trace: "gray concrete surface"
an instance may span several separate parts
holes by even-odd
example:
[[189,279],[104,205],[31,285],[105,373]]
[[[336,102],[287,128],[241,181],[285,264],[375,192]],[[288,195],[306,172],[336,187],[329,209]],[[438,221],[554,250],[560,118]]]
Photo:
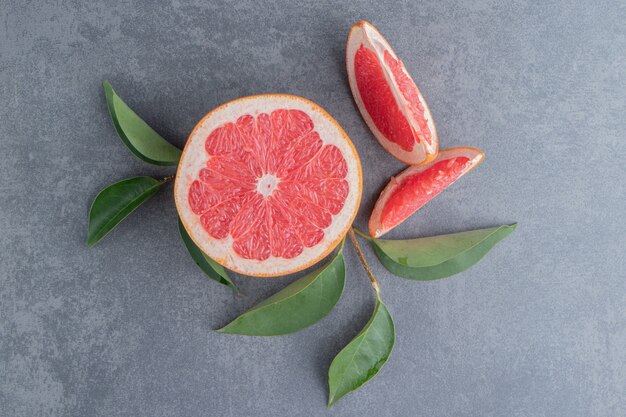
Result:
[[[626,300],[624,159],[626,155],[626,7],[623,1],[470,2],[426,1],[267,2],[194,0],[154,1],[3,0],[0,11],[0,417],[55,416],[481,416],[620,417],[626,415]],[[118,140],[108,116],[100,82],[108,78],[129,104],[163,135],[181,147],[196,121],[217,105],[240,96],[269,92],[288,92],[315,100],[337,118],[355,142],[364,163],[364,197],[357,225],[364,228],[378,191],[403,165],[385,153],[366,128],[351,99],[344,67],[344,46],[350,26],[361,18],[373,21],[388,38],[418,82],[436,119],[442,148],[464,145],[482,148],[487,161],[392,233],[392,237],[416,237],[519,221],[519,229],[472,269],[451,279],[422,284],[392,277],[368,254],[397,327],[397,345],[388,365],[365,388],[326,410],[326,371],[333,356],[360,330],[374,305],[371,289],[352,249],[346,249],[348,276],[344,297],[327,319],[299,333],[279,338],[232,337],[212,331],[286,284],[291,279],[259,280],[235,276],[246,295],[240,297],[204,278],[186,254],[177,234],[171,188],[147,203],[98,246],[90,250],[85,245],[87,210],[97,192],[112,181],[139,174],[165,175],[173,170],[149,166],[134,158]]]

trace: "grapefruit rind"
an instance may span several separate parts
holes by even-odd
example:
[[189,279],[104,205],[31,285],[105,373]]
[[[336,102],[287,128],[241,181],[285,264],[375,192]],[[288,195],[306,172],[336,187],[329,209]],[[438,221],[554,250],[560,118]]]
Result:
[[481,163],[484,158],[484,153],[478,149],[469,147],[458,147],[448,149],[440,152],[435,160],[433,160],[428,163],[417,166],[412,166],[406,169],[396,176],[392,177],[390,181],[381,193],[373,209],[369,222],[369,232],[372,237],[376,238],[380,237],[396,227],[399,223],[391,227],[385,228],[381,223],[382,214],[386,204],[396,188],[406,178],[424,171],[440,161],[451,159],[457,157],[465,157],[469,158],[469,162],[464,170],[458,175],[457,179],[466,174]]
[[[410,114],[410,106],[405,97],[399,89],[391,71],[384,62],[384,51],[388,52],[395,60],[399,59],[385,38],[370,22],[360,21],[352,27],[348,39],[346,49],[346,62],[349,84],[355,101],[366,123],[376,138],[385,149],[399,160],[409,165],[414,165],[427,163],[436,157],[438,150],[438,141],[435,123],[424,97],[417,87],[420,102],[424,109],[424,115],[431,133],[431,143],[416,143],[411,151],[407,151],[398,144],[388,139],[377,127],[366,108],[357,84],[354,61],[357,51],[362,45],[375,52],[384,71],[385,78],[392,91],[398,105],[408,122],[414,130],[419,130],[416,120]],[[408,72],[404,70],[405,75],[416,85]]]
[[[317,263],[331,252],[340,242],[350,228],[359,208],[362,190],[362,176],[360,160],[353,144],[339,124],[323,109],[311,101],[301,97],[283,94],[266,94],[240,98],[224,104],[205,115],[195,127],[191,133],[184,148],[178,168],[174,188],[175,202],[182,223],[194,243],[206,254],[224,267],[241,274],[260,277],[272,277],[285,275],[297,272]],[[347,165],[347,173],[345,178],[349,185],[349,191],[341,211],[333,217],[331,225],[324,230],[324,239],[314,247],[306,248],[299,256],[289,259],[272,256],[265,260],[245,259],[237,255],[232,248],[233,239],[230,235],[223,239],[215,239],[204,230],[197,215],[191,210],[188,200],[188,192],[199,171],[205,166],[208,159],[205,149],[205,140],[212,131],[223,124],[236,121],[240,116],[249,115],[256,116],[261,113],[270,113],[275,110],[284,108],[304,111],[312,119],[317,132],[324,143],[335,145],[341,152]]]

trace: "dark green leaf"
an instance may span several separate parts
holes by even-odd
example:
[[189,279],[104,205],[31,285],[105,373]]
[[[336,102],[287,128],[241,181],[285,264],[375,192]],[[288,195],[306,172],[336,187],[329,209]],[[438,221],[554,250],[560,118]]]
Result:
[[205,254],[201,250],[193,241],[187,232],[179,217],[178,222],[179,233],[189,253],[194,261],[203,272],[210,278],[237,291],[239,290],[234,283],[233,283],[224,267],[216,262]]
[[343,241],[339,250],[333,259],[323,267],[302,277],[240,316],[223,328],[217,331],[224,333],[260,336],[267,336],[288,334],[305,328],[319,321],[331,311],[338,301],[343,291],[345,279],[345,265],[342,251]]
[[87,243],[91,247],[100,240],[141,204],[155,194],[166,181],[164,180],[160,181],[150,177],[143,176],[126,179],[108,186],[97,195],[91,207],[89,214],[88,234]]
[[181,151],[163,138],[141,119],[131,108],[127,106],[115,92],[108,81],[104,81],[103,85],[109,110],[116,130],[121,139],[134,155],[146,162],[157,165],[177,165],[181,155]]
[[328,407],[332,406],[335,402],[347,394],[358,389],[377,374],[386,362],[392,351],[395,339],[395,333],[393,319],[377,293],[376,305],[373,315],[359,334],[346,346],[342,349],[332,362],[329,369],[329,394]]
[[447,277],[466,270],[483,258],[491,248],[515,230],[516,224],[424,238],[408,240],[397,240],[369,239],[375,252],[381,262],[390,272],[401,277],[422,281],[433,280]]

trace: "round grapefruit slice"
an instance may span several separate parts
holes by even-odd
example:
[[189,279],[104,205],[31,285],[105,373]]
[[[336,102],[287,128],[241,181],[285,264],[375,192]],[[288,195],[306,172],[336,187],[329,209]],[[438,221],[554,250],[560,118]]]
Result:
[[222,105],[205,116],[192,131],[181,156],[175,183],[175,202],[183,225],[198,247],[217,262],[234,271],[251,276],[279,276],[299,271],[319,261],[339,243],[351,225],[358,209],[362,188],[362,175],[359,157],[351,141],[335,120],[318,105],[303,98],[287,95],[260,95],[238,99]]
[[395,157],[406,164],[415,165],[427,162],[436,156],[438,149],[438,140],[434,122],[425,100],[400,59],[396,55],[390,45],[374,26],[367,22],[361,21],[353,26],[350,32],[346,49],[346,59],[349,84],[356,103],[365,121],[381,145]]
[[480,150],[468,147],[459,147],[446,150],[439,153],[436,159],[426,164],[409,167],[391,180],[382,192],[376,203],[369,222],[369,231],[371,236],[376,238],[381,236],[397,226],[451,184],[483,161],[484,155]]

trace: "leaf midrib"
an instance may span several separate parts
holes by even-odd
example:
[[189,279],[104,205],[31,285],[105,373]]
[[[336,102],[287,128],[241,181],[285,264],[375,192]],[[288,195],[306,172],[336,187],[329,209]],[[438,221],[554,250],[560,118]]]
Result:
[[[377,244],[378,248],[384,252],[392,261],[399,265],[403,267],[416,269],[423,268],[429,268],[441,265],[451,260],[460,256],[476,247],[481,244],[503,228],[510,228],[515,226],[515,224],[511,225],[502,225],[494,229],[493,232],[487,235],[482,239],[474,244],[468,247],[462,251],[458,252],[442,261],[438,263],[434,264],[430,264],[417,266],[405,265],[399,262],[379,245]],[[371,241],[376,245],[376,238]]]
[[[377,304],[373,313],[370,319],[363,329],[357,337],[361,339],[358,343],[357,348],[354,352],[357,352],[362,344],[365,340],[365,337],[370,328],[373,323],[375,318],[382,303],[377,300]],[[352,365],[357,354],[353,354],[350,359],[349,363],[345,367],[343,372],[337,376],[342,379],[347,372],[347,371]],[[335,398],[336,390],[335,392],[330,399],[331,404]],[[341,352],[338,353],[341,354]]]
[[[164,182],[160,181],[157,183],[150,187],[145,190],[138,196],[134,198],[127,204],[119,210],[117,212],[114,216],[98,229],[98,232],[94,234],[95,239],[88,246],[92,246],[113,230],[113,228],[132,213],[137,207],[131,210],[122,217],[118,219],[118,215],[130,206],[136,201],[156,188],[160,188]],[[101,234],[103,230],[107,230],[102,234]],[[110,224],[114,224],[110,227],[109,226]]]
[[320,270],[316,277],[309,282],[306,286],[302,287],[302,289],[284,298],[280,299],[268,304],[254,308],[243,314],[264,310],[266,307],[270,307],[290,299],[296,296],[306,289],[310,287],[317,279],[323,273],[337,260],[337,258],[341,253],[341,248],[340,250],[327,265]]

